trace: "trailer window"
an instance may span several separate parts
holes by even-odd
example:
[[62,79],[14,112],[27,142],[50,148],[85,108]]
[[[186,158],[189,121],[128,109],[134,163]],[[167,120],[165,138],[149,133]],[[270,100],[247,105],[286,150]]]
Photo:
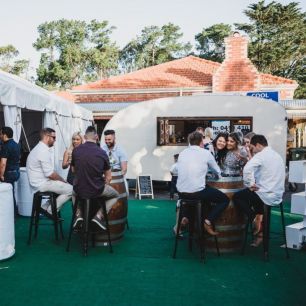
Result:
[[161,146],[164,145],[187,145],[187,140],[189,133],[195,131],[197,127],[201,127],[205,128],[210,127],[213,129],[215,137],[219,132],[224,132],[241,131],[244,135],[252,131],[252,117],[193,117],[157,117],[157,144]]

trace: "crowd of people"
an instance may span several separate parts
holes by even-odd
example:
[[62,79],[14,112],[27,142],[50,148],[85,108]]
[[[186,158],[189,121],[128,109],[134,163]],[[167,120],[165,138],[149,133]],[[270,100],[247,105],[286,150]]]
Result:
[[[179,199],[201,199],[205,205],[211,205],[210,213],[205,217],[204,224],[205,230],[211,235],[218,235],[213,226],[215,222],[222,214],[229,204],[230,200],[223,192],[206,184],[207,176],[212,176],[217,180],[221,177],[242,177],[245,188],[235,193],[233,200],[233,204],[249,218],[254,221],[256,237],[252,245],[257,247],[262,241],[262,218],[264,205],[277,205],[281,203],[284,191],[285,173],[285,166],[283,161],[279,154],[269,147],[267,140],[264,135],[257,135],[251,132],[244,136],[240,133],[235,132],[231,133],[219,133],[214,139],[210,128],[204,129],[200,127],[189,135],[188,140],[189,146],[178,155],[175,156],[176,160],[175,164],[171,167],[172,183],[176,181],[176,189],[178,193]],[[182,226],[188,223],[188,214],[183,219],[180,225],[176,224],[173,231],[176,233],[178,225],[180,230]],[[169,196],[173,199],[173,190]]]

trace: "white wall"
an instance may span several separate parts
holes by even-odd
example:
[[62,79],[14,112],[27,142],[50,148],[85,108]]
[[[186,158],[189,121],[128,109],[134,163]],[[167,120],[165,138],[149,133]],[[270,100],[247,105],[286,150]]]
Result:
[[117,143],[125,149],[129,158],[127,178],[135,178],[141,174],[151,174],[153,180],[170,180],[170,175],[169,170],[173,162],[173,155],[182,151],[186,147],[180,146],[157,146],[157,117],[213,117],[217,116],[224,117],[246,116],[253,117],[253,132],[264,135],[268,138],[269,145],[279,153],[285,161],[286,151],[287,125],[285,108],[275,102],[252,97],[238,96],[230,96],[205,95],[199,96],[165,98],[138,103],[120,111],[108,122],[105,129],[113,129],[116,131]]

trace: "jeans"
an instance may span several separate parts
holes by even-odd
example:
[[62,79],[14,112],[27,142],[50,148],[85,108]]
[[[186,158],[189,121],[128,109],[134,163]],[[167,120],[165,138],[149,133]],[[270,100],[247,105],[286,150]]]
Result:
[[19,169],[17,170],[10,170],[5,172],[4,175],[4,182],[9,183],[12,185],[13,194],[14,208],[15,215],[19,214],[18,213],[18,210],[16,201],[15,192],[15,185],[14,183],[18,180],[20,176],[20,172]]
[[177,190],[176,185],[178,176],[172,176],[172,177],[170,185],[170,198],[172,199],[174,197],[174,193],[178,191]]
[[229,198],[222,192],[217,189],[207,186],[204,189],[198,192],[192,193],[180,193],[179,191],[179,198],[184,199],[199,199],[209,203],[211,206],[211,203],[215,203],[216,205],[211,207],[213,208],[212,209],[206,219],[207,219],[211,222],[214,222],[222,213],[227,207],[229,204]]
[[252,219],[254,218],[256,214],[263,214],[264,204],[262,200],[260,198],[256,193],[256,192],[250,190],[250,189],[246,188],[238,192],[233,196],[233,200],[234,204],[235,205],[248,217]]

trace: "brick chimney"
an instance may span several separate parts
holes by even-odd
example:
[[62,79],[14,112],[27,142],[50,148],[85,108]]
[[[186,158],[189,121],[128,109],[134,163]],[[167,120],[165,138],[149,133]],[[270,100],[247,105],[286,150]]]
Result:
[[225,39],[225,59],[221,65],[217,70],[213,76],[213,92],[240,91],[251,91],[258,90],[260,85],[259,73],[256,68],[248,58],[247,54],[248,48],[248,41],[247,37],[242,36],[237,32],[236,32]]

